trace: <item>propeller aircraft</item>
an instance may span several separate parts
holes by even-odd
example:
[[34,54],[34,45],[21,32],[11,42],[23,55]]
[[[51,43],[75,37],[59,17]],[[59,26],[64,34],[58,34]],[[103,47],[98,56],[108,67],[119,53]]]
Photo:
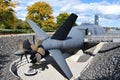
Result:
[[14,53],[15,55],[20,56],[21,56],[21,61],[24,54],[27,58],[28,53],[30,55],[31,63],[41,62],[40,61],[41,59],[50,54],[56,62],[60,68],[64,73],[67,78],[70,79],[73,75],[71,71],[62,54],[66,51],[74,51],[78,50],[83,49],[84,43],[84,37],[87,35],[95,35],[104,34],[105,32],[105,30],[101,27],[95,24],[82,24],[79,26],[73,27],[74,24],[78,16],[77,15],[72,13],[60,28],[51,36],[50,36],[43,31],[36,23],[29,19],[26,20],[33,30],[37,36],[39,40],[36,44],[35,42],[35,38],[33,38],[33,44],[30,43],[29,40],[25,40],[24,42],[19,44],[20,45],[19,50]]

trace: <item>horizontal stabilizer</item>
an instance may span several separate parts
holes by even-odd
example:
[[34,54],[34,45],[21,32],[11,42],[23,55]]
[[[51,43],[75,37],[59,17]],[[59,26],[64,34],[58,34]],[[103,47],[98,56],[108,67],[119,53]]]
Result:
[[49,37],[37,24],[31,20],[27,19],[26,20],[29,24],[30,26],[36,34],[40,40],[43,40]]
[[72,74],[72,73],[69,68],[61,52],[62,51],[60,51],[56,49],[52,50],[49,50],[49,51],[53,58],[59,66],[64,73],[69,80],[73,75]]
[[55,33],[51,38],[52,39],[61,40],[65,40],[67,36],[75,22],[78,16],[72,13],[64,23]]

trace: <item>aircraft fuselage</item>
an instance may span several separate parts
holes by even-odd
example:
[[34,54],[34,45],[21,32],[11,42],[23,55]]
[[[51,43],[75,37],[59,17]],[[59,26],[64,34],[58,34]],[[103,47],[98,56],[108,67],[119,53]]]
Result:
[[64,50],[80,49],[82,46],[84,41],[84,37],[86,36],[85,32],[87,28],[89,32],[90,31],[92,35],[97,35],[105,33],[104,29],[103,28],[98,26],[99,25],[81,25],[79,26],[73,27],[69,33],[66,39],[64,40],[57,40],[49,38],[45,40],[42,44],[42,46],[43,46],[45,50],[55,49]]

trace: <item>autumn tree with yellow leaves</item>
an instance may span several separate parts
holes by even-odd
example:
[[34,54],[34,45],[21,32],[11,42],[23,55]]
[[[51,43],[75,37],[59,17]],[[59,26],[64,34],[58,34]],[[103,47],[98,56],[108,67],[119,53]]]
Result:
[[14,12],[13,8],[15,8],[15,4],[10,0],[0,0],[0,29],[1,27],[4,28],[10,28],[14,27],[16,20],[15,12]]
[[37,3],[32,4],[34,5],[28,6],[27,11],[28,11],[27,16],[27,18],[32,20],[39,24],[40,27],[45,30],[49,30],[53,29],[55,24],[54,20],[54,16],[53,18],[52,13],[53,11],[50,5],[48,3],[44,2],[35,2]]

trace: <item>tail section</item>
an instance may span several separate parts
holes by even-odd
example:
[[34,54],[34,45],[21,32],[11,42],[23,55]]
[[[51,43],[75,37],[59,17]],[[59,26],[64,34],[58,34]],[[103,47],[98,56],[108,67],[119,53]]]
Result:
[[62,40],[66,39],[67,36],[75,22],[78,16],[72,13],[70,16],[64,23],[56,32],[51,38],[51,39]]

